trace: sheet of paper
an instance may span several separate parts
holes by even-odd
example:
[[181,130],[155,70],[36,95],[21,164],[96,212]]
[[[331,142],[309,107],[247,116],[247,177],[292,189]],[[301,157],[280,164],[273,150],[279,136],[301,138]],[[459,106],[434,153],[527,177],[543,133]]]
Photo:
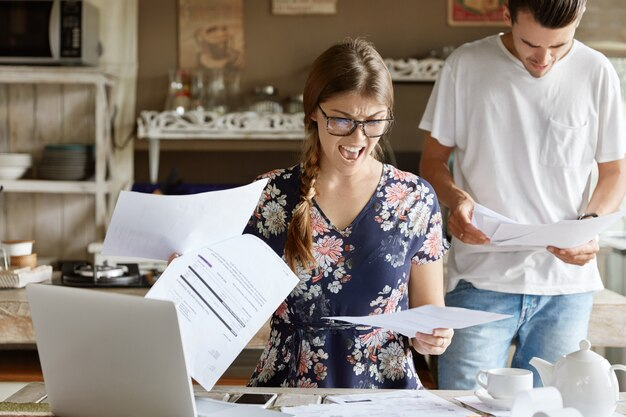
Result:
[[231,403],[214,400],[206,398],[196,398],[196,406],[198,417],[239,417],[243,416],[250,417],[271,417],[290,416],[290,414],[283,413],[271,410],[267,410],[260,407],[248,405]]
[[431,333],[436,328],[452,328],[457,329],[499,320],[511,317],[510,315],[506,315],[455,307],[446,307],[429,305],[419,307],[392,313],[364,316],[336,316],[323,318],[343,321],[363,325],[378,327],[397,332],[409,337],[414,337],[416,332]]
[[240,235],[195,251],[188,252],[171,263],[145,297],[174,301],[177,308],[185,356],[189,372],[206,390],[210,390],[250,340],[298,283],[298,279],[279,256],[264,242],[252,235]]
[[458,397],[454,398],[472,408],[495,417],[511,417],[511,411],[494,408],[487,405],[482,402],[474,395]]
[[261,194],[268,181],[264,179],[241,187],[224,190],[181,196],[158,195],[125,191],[120,193],[103,245],[102,254],[167,260],[172,253],[185,253],[242,233],[259,200]]
[[608,215],[582,220],[564,220],[550,224],[527,225],[516,222],[483,206],[477,204],[474,209],[473,223],[489,237],[493,245],[502,246],[515,246],[538,247],[554,246],[560,248],[568,248],[585,244],[597,236],[626,215],[626,211],[619,211]]
[[518,223],[513,220],[498,213],[479,204],[476,204],[473,211],[472,222],[477,228],[490,237],[496,232],[498,226],[502,223]]
[[350,417],[374,416],[387,417],[459,417],[478,416],[469,410],[458,406],[425,390],[404,390],[381,394],[373,393],[339,396],[332,396],[342,403],[300,406],[280,408],[282,411],[300,417],[333,417],[337,416]]
[[366,391],[362,394],[331,395],[327,395],[325,399],[326,401],[339,404],[346,404],[390,400],[411,398],[419,396],[420,391],[414,390],[400,390],[396,391],[379,392],[373,391]]

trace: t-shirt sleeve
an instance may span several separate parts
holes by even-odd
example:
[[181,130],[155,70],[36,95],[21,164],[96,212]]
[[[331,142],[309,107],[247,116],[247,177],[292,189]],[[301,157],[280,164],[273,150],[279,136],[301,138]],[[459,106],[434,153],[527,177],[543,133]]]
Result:
[[626,152],[626,127],[623,114],[623,105],[621,91],[620,81],[614,69],[610,67],[602,85],[600,93],[603,98],[599,114],[599,125],[598,140],[595,157],[596,161],[600,163],[613,161],[623,158]]
[[415,223],[412,229],[416,233],[416,237],[418,243],[416,252],[411,259],[411,262],[416,265],[429,263],[442,258],[449,248],[449,244],[445,236],[440,208],[435,191],[429,183],[421,179],[417,186],[416,191],[418,196],[409,216]]
[[420,129],[430,132],[432,137],[436,139],[444,146],[455,147],[456,128],[455,124],[456,112],[456,100],[455,83],[452,70],[450,65],[447,60],[443,66],[436,81],[419,125]]

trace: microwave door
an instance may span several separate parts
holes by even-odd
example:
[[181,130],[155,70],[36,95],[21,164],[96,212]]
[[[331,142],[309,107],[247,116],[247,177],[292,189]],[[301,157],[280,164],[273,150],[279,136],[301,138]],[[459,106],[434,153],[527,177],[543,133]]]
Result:
[[[21,62],[26,63],[40,63],[51,62],[54,58],[53,49],[58,49],[58,9],[59,5],[57,1],[43,0],[20,1],[16,0],[5,0],[0,2],[0,62],[5,63]],[[57,25],[57,31],[53,32],[53,25]]]
[[52,1],[53,6],[51,12],[49,16],[49,32],[48,36],[50,49],[52,58],[58,58],[60,55],[60,43],[59,34],[61,33],[60,28],[60,1]]

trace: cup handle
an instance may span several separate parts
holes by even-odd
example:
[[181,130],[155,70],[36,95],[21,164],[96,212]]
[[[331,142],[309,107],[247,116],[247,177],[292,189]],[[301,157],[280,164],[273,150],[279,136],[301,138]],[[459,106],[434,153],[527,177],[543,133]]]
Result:
[[487,379],[486,381],[487,376],[487,372],[484,370],[479,370],[476,375],[476,381],[478,384],[479,385],[484,388],[487,389]]

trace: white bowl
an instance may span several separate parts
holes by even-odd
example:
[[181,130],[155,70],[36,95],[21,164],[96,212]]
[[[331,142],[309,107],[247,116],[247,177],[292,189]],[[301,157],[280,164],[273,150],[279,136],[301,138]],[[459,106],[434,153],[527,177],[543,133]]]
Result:
[[30,255],[33,249],[34,240],[2,240],[2,247],[6,253],[7,257],[15,256],[19,256]]
[[10,180],[19,179],[25,174],[29,167],[28,166],[24,167],[16,166],[0,166],[0,179]]
[[32,158],[31,154],[25,153],[0,153],[0,167],[30,167],[32,164]]

